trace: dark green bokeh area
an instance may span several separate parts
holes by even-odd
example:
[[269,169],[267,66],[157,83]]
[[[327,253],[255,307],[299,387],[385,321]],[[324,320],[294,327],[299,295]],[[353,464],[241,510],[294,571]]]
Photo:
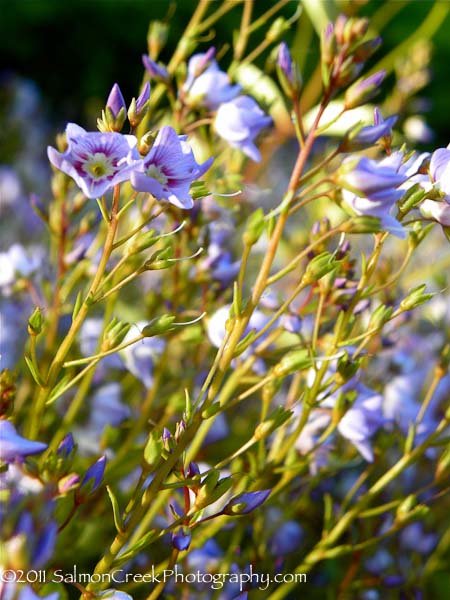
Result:
[[[171,24],[168,43],[161,56],[162,62],[169,59],[198,3],[194,0],[68,0],[19,0],[15,2],[2,0],[0,27],[0,72],[13,73],[32,80],[39,86],[54,123],[63,126],[67,120],[85,122],[88,115],[104,101],[113,83],[119,83],[127,100],[136,95],[142,78],[141,54],[146,52],[146,38],[149,21],[153,19],[166,20]],[[379,20],[388,22],[383,31],[384,43],[382,53],[387,53],[405,40],[420,27],[435,2],[431,0],[395,1],[370,0],[366,2],[333,2],[333,10],[345,10],[351,14],[357,10],[360,14],[376,15]],[[420,94],[432,100],[428,121],[437,134],[436,142],[447,144],[450,139],[450,113],[448,106],[450,91],[448,68],[450,61],[449,13],[433,36],[432,83]],[[211,39],[202,40],[199,47],[203,50],[213,43],[219,46],[229,43],[233,30],[238,29],[241,12],[240,3],[233,0],[224,1],[236,4],[236,8],[225,15],[211,33]],[[308,54],[314,46],[314,40],[303,40],[294,24],[286,36],[296,51],[307,54],[303,59],[305,72],[308,73]],[[253,12],[257,17],[274,4],[273,0],[257,0]],[[279,13],[287,19],[296,11],[297,1],[292,0]],[[257,44],[265,33],[261,29],[252,38],[252,44]],[[257,59],[258,66],[264,66],[267,52]],[[211,0],[211,11],[220,6],[220,2]],[[298,23],[299,28],[307,17],[304,13]],[[230,50],[225,55],[225,62],[231,54]],[[440,3],[449,6],[447,0]]]

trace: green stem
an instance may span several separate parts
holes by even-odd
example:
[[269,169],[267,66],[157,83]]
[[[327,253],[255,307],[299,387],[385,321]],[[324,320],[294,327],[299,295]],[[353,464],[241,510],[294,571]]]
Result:
[[88,313],[92,299],[96,292],[100,284],[108,263],[113,247],[114,240],[118,225],[117,215],[118,211],[120,192],[120,185],[115,185],[114,190],[112,208],[105,242],[101,259],[96,273],[91,284],[84,301],[67,334],[60,346],[49,368],[46,387],[42,389],[38,397],[35,408],[31,414],[31,419],[29,427],[28,435],[32,440],[37,436],[42,418],[45,406],[60,372],[65,358],[70,350],[78,332]]

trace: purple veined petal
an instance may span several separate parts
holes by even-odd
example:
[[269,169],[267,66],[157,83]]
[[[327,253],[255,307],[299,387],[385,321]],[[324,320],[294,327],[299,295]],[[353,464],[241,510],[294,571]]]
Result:
[[68,123],[66,127],[66,137],[68,142],[72,141],[87,134],[86,130],[76,124],[72,123]]
[[133,171],[130,176],[130,180],[133,187],[136,191],[145,192],[151,193],[156,199],[160,200],[165,198],[165,194],[164,187],[157,180],[137,171]]

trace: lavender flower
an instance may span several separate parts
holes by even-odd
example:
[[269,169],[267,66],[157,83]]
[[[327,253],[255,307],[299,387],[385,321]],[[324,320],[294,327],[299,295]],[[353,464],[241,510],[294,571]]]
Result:
[[60,153],[50,146],[47,150],[48,158],[55,167],[72,177],[87,197],[93,199],[100,197],[117,184],[129,179],[138,162],[136,153],[134,149],[138,140],[134,136],[121,134],[114,132],[87,132],[76,124],[69,123],[66,128],[68,147],[64,153]]
[[426,218],[434,220],[444,226],[450,226],[450,203],[444,202],[440,202],[429,199],[425,199],[420,206],[420,211],[422,215]]
[[239,515],[248,514],[263,504],[271,493],[271,489],[265,490],[243,493],[231,499],[223,509],[221,513],[231,515]]
[[374,125],[363,127],[352,140],[353,143],[357,143],[363,145],[370,144],[374,144],[382,138],[391,137],[392,135],[392,129],[397,120],[397,116],[395,115],[384,120],[380,113],[378,108],[374,108]]
[[220,105],[214,123],[217,133],[232,146],[239,149],[250,158],[256,162],[261,161],[261,154],[253,141],[263,128],[268,126],[271,122],[271,118],[267,116],[255,101],[250,96],[241,96],[233,100]]
[[340,434],[351,442],[368,462],[373,462],[373,451],[370,443],[370,439],[383,424],[384,420],[382,409],[383,400],[381,395],[361,384],[357,384],[358,397],[352,406],[345,414],[340,421],[338,427]]
[[47,444],[27,439],[19,435],[11,422],[4,420],[0,420],[0,461],[4,463],[11,463],[17,460],[21,460],[25,457],[43,452],[47,448]]
[[160,130],[150,151],[131,175],[131,182],[136,191],[149,192],[158,200],[165,199],[175,206],[185,209],[192,208],[193,202],[190,192],[190,186],[192,182],[200,178],[210,167],[213,161],[212,157],[200,165],[196,162],[190,145],[185,141],[187,136],[178,136],[173,128],[169,126],[164,126]]
[[99,597],[105,600],[133,600],[132,596],[122,591],[120,591],[112,589],[107,589],[97,594],[97,597]]
[[5,295],[10,295],[14,283],[18,276],[28,278],[39,269],[43,261],[43,254],[40,248],[26,250],[21,244],[14,244],[5,252],[0,252],[0,287]]
[[144,54],[142,57],[142,61],[145,68],[148,72],[151,77],[156,80],[166,80],[169,78],[169,74],[166,68],[158,63],[152,60],[149,56]]
[[107,101],[106,107],[110,109],[112,114],[114,118],[117,118],[121,110],[126,111],[126,104],[119,86],[115,83],[112,88]]
[[383,228],[400,237],[405,236],[400,223],[390,214],[397,201],[402,198],[405,192],[401,189],[396,189],[408,179],[407,175],[399,172],[397,168],[382,162],[378,163],[364,156],[355,164],[351,158],[345,161],[338,182],[343,188],[343,200],[359,215],[366,215],[379,218]]
[[[155,363],[165,349],[165,341],[156,337],[146,338],[130,346],[121,351],[121,356],[126,368],[143,383],[148,390],[153,384],[153,369]],[[125,343],[136,337],[136,333],[132,328],[122,342]],[[148,323],[142,322],[137,322],[137,328],[142,329]]]
[[44,597],[37,595],[30,585],[21,586],[17,591],[17,585],[19,585],[15,582],[8,582],[3,585],[0,585],[0,590],[3,600],[58,600],[60,596],[58,592],[54,592]]
[[221,71],[216,61],[212,59],[214,53],[214,49],[210,49],[207,53],[202,53],[192,56],[188,64],[188,74],[185,82],[182,88],[183,98],[188,105],[193,106],[200,106],[212,111],[217,109],[222,103],[230,101],[238,95],[241,90],[240,85],[232,85],[226,72]]

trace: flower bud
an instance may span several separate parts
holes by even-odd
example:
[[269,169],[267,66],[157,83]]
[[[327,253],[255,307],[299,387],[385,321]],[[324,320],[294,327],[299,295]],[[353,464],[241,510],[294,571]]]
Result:
[[273,374],[277,377],[284,377],[292,373],[300,371],[310,367],[312,364],[312,360],[307,349],[302,349],[288,352],[281,360],[273,369]]
[[102,118],[97,120],[97,126],[100,132],[119,132],[122,130],[126,117],[126,105],[122,94],[118,84],[114,84],[114,85],[107,100],[106,108],[102,111]]
[[391,318],[393,311],[393,307],[389,306],[379,305],[372,314],[368,326],[368,330],[379,329]]
[[355,108],[365,103],[373,97],[379,90],[381,84],[385,77],[386,71],[382,70],[363,80],[357,82],[347,89],[344,99],[344,105],[346,110]]
[[152,147],[155,140],[159,132],[150,131],[143,135],[138,144],[138,148],[139,152],[142,156],[146,156],[149,152]]
[[330,66],[333,62],[333,60],[336,54],[336,41],[335,30],[332,23],[328,23],[327,27],[322,31],[321,38],[321,60],[323,65]]
[[135,128],[138,126],[148,111],[150,94],[150,85],[147,81],[144,86],[143,90],[137,99],[133,98],[128,111],[128,119],[132,127]]
[[42,326],[43,322],[42,312],[40,308],[36,307],[28,321],[28,331],[29,335],[36,336],[40,334],[42,330]]
[[376,51],[380,46],[382,42],[382,37],[378,37],[366,41],[357,46],[353,53],[353,59],[357,62],[364,62],[370,58]]
[[269,489],[259,491],[243,493],[235,497],[222,509],[222,513],[228,515],[243,515],[251,512],[260,506],[266,501],[272,491]]
[[183,551],[188,549],[190,545],[192,537],[191,531],[190,531],[189,527],[183,526],[178,528],[172,532],[172,543],[175,548],[180,551]]
[[106,462],[106,457],[102,456],[99,460],[89,467],[85,474],[80,486],[75,493],[75,499],[78,504],[83,503],[86,499],[97,491],[103,480]]
[[413,309],[419,306],[427,301],[432,298],[436,294],[432,293],[423,293],[426,288],[426,284],[421,284],[413,289],[401,302],[399,308],[402,311],[408,311]]
[[329,252],[323,252],[311,260],[306,269],[301,281],[303,285],[309,285],[319,280],[334,269],[337,265],[337,262]]
[[161,21],[155,20],[156,21],[151,21],[149,27],[147,35],[147,43],[150,56],[155,60],[167,42],[169,30],[169,25]]
[[58,482],[58,495],[62,496],[66,495],[77,488],[78,488],[80,482],[80,478],[78,474],[74,473],[71,473],[61,478]]
[[157,335],[161,335],[169,332],[173,330],[174,328],[173,324],[175,320],[175,316],[167,314],[161,316],[154,319],[147,325],[143,328],[141,332],[144,337],[152,337]]
[[278,17],[272,24],[266,34],[266,40],[271,42],[275,42],[286,33],[289,29],[289,24],[286,19],[282,17]]
[[266,224],[263,211],[260,207],[250,216],[247,223],[246,230],[243,236],[243,241],[246,246],[252,246],[258,241],[262,234],[265,228]]

